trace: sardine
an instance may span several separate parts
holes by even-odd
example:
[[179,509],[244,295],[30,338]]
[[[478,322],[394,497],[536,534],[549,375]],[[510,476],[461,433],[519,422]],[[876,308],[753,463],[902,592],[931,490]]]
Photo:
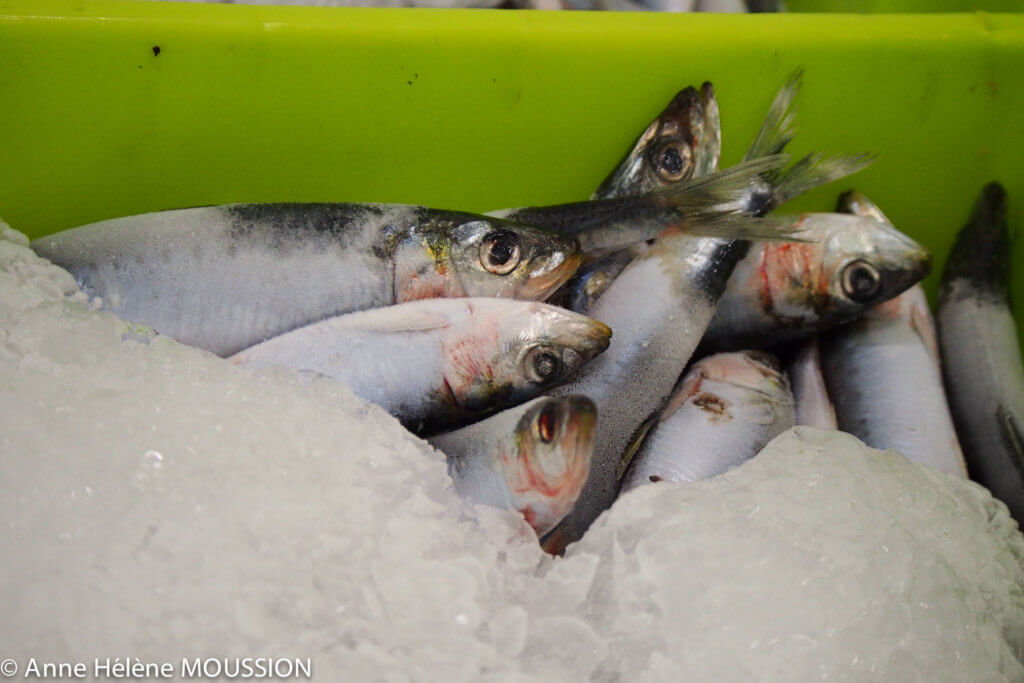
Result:
[[943,370],[954,420],[972,478],[987,487],[1006,504],[1019,523],[1024,523],[1024,368],[1017,331],[1011,310],[1009,293],[1011,258],[1005,189],[996,182],[985,186],[966,226],[959,232],[944,269],[937,308],[939,342],[943,359]]
[[[706,81],[699,90],[691,86],[679,92],[668,105],[642,133],[619,164],[594,193],[592,200],[627,196],[663,188],[692,177],[702,177],[717,170],[721,151],[721,131],[718,105],[712,84]],[[585,260],[577,272],[553,298],[572,310],[584,313],[628,264],[647,247],[644,241],[635,245]]]
[[615,329],[615,337],[608,350],[581,370],[574,380],[556,390],[556,394],[585,394],[594,400],[601,418],[598,424],[595,449],[589,479],[574,509],[543,542],[548,552],[561,553],[566,545],[580,538],[597,516],[611,505],[618,491],[617,467],[636,430],[665,403],[710,320],[732,269],[747,247],[746,241],[672,236],[657,240],[644,255],[632,261],[594,305],[590,314]]
[[[595,198],[623,197],[641,191],[664,191],[691,175],[696,179],[716,171],[720,156],[721,138],[718,106],[710,83],[705,83],[699,94],[692,88],[683,91],[644,132],[624,159],[595,192]],[[753,177],[744,185],[732,191],[733,200],[717,206],[717,210],[760,217],[799,194],[855,172],[872,162],[871,155],[825,157],[812,153],[787,169],[777,166]],[[604,255],[585,254],[585,262],[566,286],[561,300],[578,312],[585,313],[630,260],[641,253],[644,245],[638,242],[623,252]],[[801,84],[802,70],[789,77],[775,98],[741,166],[762,159],[778,158],[795,133],[794,100]],[[506,214],[546,225],[555,223],[542,211],[523,210]],[[813,240],[796,229],[788,233]],[[680,176],[670,173],[678,167]],[[680,167],[676,160],[677,156],[684,162]],[[750,238],[757,238],[750,229]]]
[[70,271],[88,294],[101,297],[105,308],[125,318],[150,325],[164,335],[225,357],[298,327],[336,315],[426,298],[479,296],[544,299],[576,270],[580,256],[574,239],[484,216],[401,205],[367,204],[241,204],[159,212],[104,221],[51,235],[32,242],[37,253]]
[[[966,478],[966,468],[943,387],[935,328],[923,288],[918,284],[898,296],[871,309],[852,322],[822,336],[822,358],[829,395],[833,398],[839,427],[875,448],[898,450],[909,459]],[[858,191],[850,191],[840,196],[838,209],[892,225],[880,208]]]
[[815,335],[797,344],[795,348],[791,349],[785,361],[785,368],[791,384],[795,405],[796,424],[811,426],[821,429],[839,429],[835,409],[827,389],[822,369],[819,338]]
[[922,246],[887,223],[865,216],[830,213],[812,213],[799,216],[799,222],[810,241],[799,243],[761,243],[754,245],[736,268],[701,345],[701,353],[777,344],[806,337],[850,320],[877,304],[896,296],[924,278],[930,270],[931,256]]
[[422,300],[330,318],[271,339],[232,356],[231,362],[250,367],[282,366],[318,373],[342,382],[357,395],[386,409],[414,433],[429,433],[475,421],[491,413],[524,402],[561,383],[608,346],[611,331],[605,324],[563,309],[536,302],[489,298]]
[[622,492],[643,485],[660,481],[685,483],[717,476],[754,457],[773,438],[795,424],[794,401],[787,378],[781,371],[777,359],[764,352],[747,351],[719,354],[704,358],[689,369],[668,403],[653,423],[622,481]]
[[568,396],[561,398],[542,397],[464,428],[431,438],[429,442],[447,455],[449,472],[459,493],[469,500],[496,507],[520,511],[540,537],[555,526],[572,508],[587,477],[594,441],[596,411],[593,401],[583,396]]
[[967,471],[943,388],[941,371],[936,353],[934,328],[923,289],[917,285],[902,294],[873,308],[852,322],[822,336],[822,359],[827,387],[835,407],[839,428],[857,437],[873,448],[897,450],[911,460],[965,478]]
[[721,133],[719,109],[712,84],[706,81],[699,89],[690,86],[679,92],[641,134],[611,174],[605,179],[594,193],[591,199],[606,199],[650,192],[693,177],[702,177],[717,170],[721,152]]

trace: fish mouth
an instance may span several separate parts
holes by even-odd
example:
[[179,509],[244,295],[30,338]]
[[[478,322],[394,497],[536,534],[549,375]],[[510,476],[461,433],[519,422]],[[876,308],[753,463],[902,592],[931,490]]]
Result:
[[562,250],[557,250],[551,255],[534,258],[529,265],[529,270],[527,278],[521,290],[521,298],[542,301],[569,280],[582,264],[583,257],[577,242],[573,241],[570,248]]
[[568,322],[567,334],[571,341],[572,347],[583,357],[584,361],[588,361],[605,351],[609,347],[612,334],[611,328],[598,320],[577,314],[571,314],[572,318]]

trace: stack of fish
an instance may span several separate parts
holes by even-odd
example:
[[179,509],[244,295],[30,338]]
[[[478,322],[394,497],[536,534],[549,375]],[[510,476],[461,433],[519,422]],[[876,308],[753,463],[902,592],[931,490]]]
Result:
[[[898,448],[910,456],[963,476],[964,467],[942,388],[937,342],[917,283],[928,273],[930,258],[923,248],[897,231],[876,206],[855,192],[843,196],[839,213],[767,216],[792,197],[859,170],[871,157],[809,155],[789,166],[783,151],[794,132],[793,102],[801,79],[797,73],[782,87],[743,163],[718,171],[722,133],[712,84],[683,89],[647,128],[589,202],[511,209],[480,215],[405,205],[321,204],[233,205],[161,212],[100,222],[43,238],[32,245],[39,254],[68,269],[108,310],[248,367],[282,365],[345,383],[358,395],[381,406],[446,454],[456,489],[471,500],[520,511],[554,553],[580,537],[621,491],[657,481],[685,482],[714,476],[753,457],[769,440],[795,423],[844,428],[876,446]],[[1015,477],[1003,498],[1021,495],[1019,393],[1009,386],[990,412],[1015,452],[989,474],[971,458],[992,444],[969,445],[968,460],[984,477]],[[899,395],[917,387],[928,396],[927,419],[898,407],[926,404]],[[885,392],[868,381],[888,381],[893,403],[862,400]],[[964,284],[947,297],[961,304],[970,297]],[[950,317],[988,316],[960,308]],[[911,380],[893,380],[898,371],[919,373]],[[965,265],[964,283],[974,283],[977,273]],[[898,342],[909,346],[898,356],[887,349]],[[975,298],[989,304],[991,287]],[[763,349],[781,350],[785,364]]]

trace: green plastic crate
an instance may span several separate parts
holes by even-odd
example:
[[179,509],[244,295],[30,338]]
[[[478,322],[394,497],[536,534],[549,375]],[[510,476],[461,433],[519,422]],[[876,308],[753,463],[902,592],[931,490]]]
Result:
[[[983,183],[997,178],[1009,188],[1012,224],[1024,227],[1024,16],[1010,14],[888,15],[718,15],[308,8],[181,4],[133,0],[0,0],[0,216],[32,238],[108,217],[161,209],[241,201],[384,201],[474,210],[585,199],[654,115],[682,87],[710,79],[716,86],[724,122],[724,163],[740,160],[777,88],[795,67],[806,68],[793,154],[814,150],[881,153],[875,165],[854,178],[796,201],[784,210],[830,209],[839,191],[855,185],[879,203],[899,228],[926,244],[936,256],[936,269],[927,282],[932,292],[949,246]],[[1014,245],[1017,318],[1024,325],[1024,238]]]

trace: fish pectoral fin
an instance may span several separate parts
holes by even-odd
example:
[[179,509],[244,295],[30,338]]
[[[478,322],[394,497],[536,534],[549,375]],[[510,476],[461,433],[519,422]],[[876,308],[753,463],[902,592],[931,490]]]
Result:
[[911,309],[910,320],[911,328],[918,336],[926,348],[937,364],[940,364],[940,353],[935,328],[931,316],[926,307],[916,305]]
[[997,418],[1003,438],[1009,447],[1011,451],[1015,454],[1017,467],[1024,473],[1024,434],[1014,415],[1013,415],[1003,407],[1001,405],[997,410]]
[[660,416],[660,410],[652,414],[638,427],[629,441],[623,453],[617,466],[616,475],[616,481],[621,482],[631,462],[640,448]]
[[680,224],[679,228],[681,232],[703,237],[718,237],[756,241],[812,243],[817,242],[816,238],[804,236],[803,219],[799,216],[784,216],[754,217],[743,214],[720,214],[695,220],[686,221]]

